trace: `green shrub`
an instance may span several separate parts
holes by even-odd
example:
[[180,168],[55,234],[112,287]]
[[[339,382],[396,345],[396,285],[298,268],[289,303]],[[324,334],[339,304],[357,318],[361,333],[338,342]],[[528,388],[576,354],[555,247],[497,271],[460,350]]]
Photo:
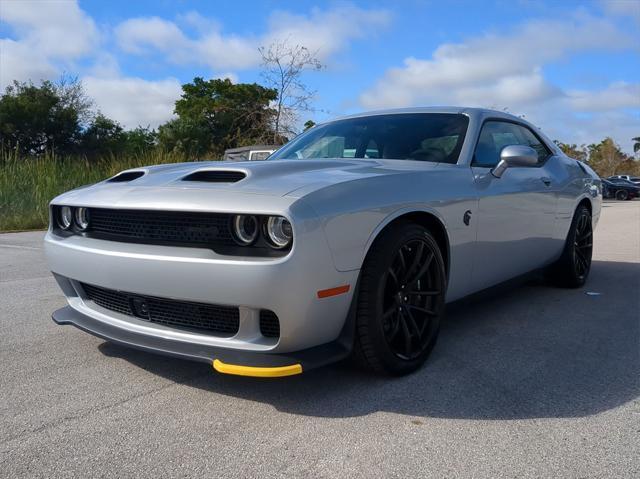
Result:
[[97,182],[112,176],[123,170],[136,167],[158,164],[188,161],[186,157],[179,153],[170,153],[158,149],[137,155],[124,157],[108,156],[89,161],[75,157],[57,157],[48,153],[37,158],[23,157],[13,151],[0,149],[0,231],[4,231],[45,228],[48,222],[48,204],[53,198],[61,193],[80,186]]

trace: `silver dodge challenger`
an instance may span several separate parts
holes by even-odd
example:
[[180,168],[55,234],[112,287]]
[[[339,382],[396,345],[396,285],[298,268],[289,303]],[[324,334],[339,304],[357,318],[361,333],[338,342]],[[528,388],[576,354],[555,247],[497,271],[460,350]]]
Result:
[[351,356],[375,372],[391,375],[407,374],[421,366],[435,345],[445,304],[532,271],[544,269],[552,282],[565,287],[581,287],[590,273],[593,229],[600,215],[602,196],[601,180],[587,165],[570,158],[536,128],[524,120],[502,112],[469,108],[421,108],[373,112],[346,117],[315,126],[286,144],[262,162],[198,162],[130,169],[99,183],[62,194],[50,203],[51,222],[44,242],[50,267],[69,304],[52,315],[57,324],[70,324],[99,337],[134,348],[206,362],[220,373],[265,377],[292,375]]

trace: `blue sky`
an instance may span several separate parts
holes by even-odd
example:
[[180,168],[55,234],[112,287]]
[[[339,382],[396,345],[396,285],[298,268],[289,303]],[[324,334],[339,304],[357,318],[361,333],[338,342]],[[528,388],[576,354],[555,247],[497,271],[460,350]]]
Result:
[[283,38],[316,50],[326,69],[306,74],[305,81],[318,92],[314,104],[318,111],[302,115],[301,119],[324,119],[358,111],[399,106],[446,104],[494,107],[527,117],[551,136],[567,142],[590,143],[611,135],[625,150],[631,151],[631,137],[640,136],[640,0],[548,1],[511,0],[461,1],[434,1],[426,0],[327,2],[299,0],[295,1],[148,1],[0,0],[0,88],[14,80],[57,78],[64,72],[80,78],[102,112],[129,127],[160,124],[170,118],[181,84],[195,77],[229,77],[234,81],[247,82],[260,81],[258,47]]

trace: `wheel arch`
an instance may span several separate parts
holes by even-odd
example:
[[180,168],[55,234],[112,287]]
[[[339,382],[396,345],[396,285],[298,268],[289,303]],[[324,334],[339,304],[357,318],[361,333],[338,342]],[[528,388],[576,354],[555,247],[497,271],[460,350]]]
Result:
[[433,235],[440,249],[444,261],[447,277],[449,276],[450,266],[450,239],[444,222],[438,214],[432,211],[411,209],[413,210],[400,210],[389,216],[382,222],[377,227],[371,235],[366,245],[364,259],[365,261],[370,252],[373,245],[383,232],[403,222],[410,222],[418,224],[429,230]]

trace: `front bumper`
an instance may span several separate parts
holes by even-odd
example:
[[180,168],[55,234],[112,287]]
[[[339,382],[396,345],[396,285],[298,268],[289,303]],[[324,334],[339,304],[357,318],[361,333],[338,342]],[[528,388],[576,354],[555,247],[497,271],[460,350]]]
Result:
[[69,305],[54,312],[52,318],[57,324],[64,325],[69,324],[98,337],[129,347],[150,352],[186,359],[209,363],[219,372],[238,375],[266,377],[287,376],[318,367],[343,359],[350,353],[350,335],[346,328],[337,340],[326,344],[288,354],[276,354],[249,352],[174,340],[140,333],[109,324],[82,313]]
[[[341,272],[336,270],[322,230],[306,222],[304,228],[300,228],[292,251],[284,258],[251,258],[223,256],[206,249],[126,243],[72,236],[63,238],[49,232],[45,239],[45,249],[50,267],[73,309],[96,320],[151,336],[215,347],[264,353],[286,353],[303,350],[334,341],[342,330],[352,299],[358,271]],[[79,283],[85,283],[113,290],[181,301],[188,301],[240,308],[240,329],[235,336],[226,338],[200,333],[191,333],[155,325],[100,308],[83,296]],[[278,339],[262,337],[258,324],[260,310],[270,310],[279,317],[280,335]],[[325,298],[318,297],[318,291],[349,285],[351,289],[343,294]]]

